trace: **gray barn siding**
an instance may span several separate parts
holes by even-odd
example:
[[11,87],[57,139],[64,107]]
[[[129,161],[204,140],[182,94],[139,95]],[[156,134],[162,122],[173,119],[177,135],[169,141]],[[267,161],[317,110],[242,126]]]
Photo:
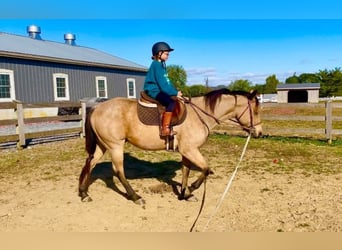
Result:
[[16,99],[26,103],[54,102],[53,77],[53,73],[61,73],[68,74],[69,80],[69,87],[70,101],[78,101],[85,97],[96,97],[96,87],[95,76],[103,76],[107,77],[107,89],[109,98],[120,96],[127,97],[127,87],[126,78],[134,78],[136,83],[136,89],[137,97],[142,89],[146,73],[142,72],[136,72],[125,70],[118,70],[106,68],[83,66],[71,65],[20,59],[0,57],[0,68],[6,69],[14,71],[14,76],[16,95]]

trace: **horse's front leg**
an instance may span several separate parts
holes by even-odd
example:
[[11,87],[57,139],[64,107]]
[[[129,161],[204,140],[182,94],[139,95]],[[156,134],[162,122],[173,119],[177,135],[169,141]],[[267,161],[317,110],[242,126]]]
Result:
[[[192,196],[192,192],[200,187],[203,182],[210,172],[210,170],[204,158],[199,151],[200,150],[193,150],[195,151],[188,152],[188,156],[183,156],[182,160],[183,164],[182,173],[182,185],[180,194],[178,198],[181,200],[182,199],[188,199]],[[189,173],[191,168],[200,169],[201,173],[197,180],[195,181],[188,188],[188,181]]]
[[190,167],[191,163],[184,157],[183,156],[182,163],[183,163],[182,170],[182,182],[181,189],[180,193],[178,197],[179,200],[188,199],[192,195],[188,187],[188,180],[190,171]]

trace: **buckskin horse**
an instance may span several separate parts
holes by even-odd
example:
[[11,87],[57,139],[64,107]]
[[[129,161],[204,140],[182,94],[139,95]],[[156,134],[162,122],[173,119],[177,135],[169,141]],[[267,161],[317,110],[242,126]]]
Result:
[[[177,133],[174,137],[174,145],[182,156],[182,176],[181,189],[178,196],[180,200],[187,199],[192,196],[192,192],[200,187],[211,170],[199,149],[206,141],[212,129],[219,123],[233,121],[244,130],[257,137],[262,133],[260,114],[260,107],[256,91],[247,92],[239,91],[231,91],[227,89],[212,90],[203,96],[186,99],[185,106],[187,111],[184,121],[173,128]],[[91,183],[91,171],[107,150],[110,154],[114,173],[126,190],[126,198],[140,205],[146,203],[133,189],[125,177],[124,164],[124,144],[128,142],[144,150],[165,150],[165,139],[159,136],[159,126],[144,125],[139,119],[137,112],[137,100],[119,97],[100,103],[92,108],[88,114],[85,125],[85,131],[86,149],[88,153],[88,157],[79,177],[79,195],[82,201],[92,201],[88,193],[88,189]],[[200,171],[198,178],[188,187],[188,180],[190,169],[196,169]]]

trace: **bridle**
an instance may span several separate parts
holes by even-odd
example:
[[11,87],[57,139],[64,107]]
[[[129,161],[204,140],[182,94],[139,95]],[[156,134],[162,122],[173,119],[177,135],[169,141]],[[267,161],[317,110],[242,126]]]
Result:
[[[247,98],[248,102],[247,101],[247,105],[243,112],[237,117],[235,119],[231,119],[231,117],[229,120],[239,124],[243,129],[249,132],[254,131],[255,131],[255,126],[261,124],[261,122],[255,123],[254,122],[254,116],[251,104],[252,101],[251,100]],[[241,117],[248,111],[249,111],[250,125],[247,127],[242,125],[240,121]],[[236,97],[235,95],[235,99],[236,101]]]
[[[254,116],[251,104],[251,100],[247,98],[248,100],[247,105],[243,112],[237,117],[235,119],[231,118],[228,119],[233,122],[238,124],[238,126],[250,133],[255,130],[255,126],[261,124],[261,122],[257,123],[254,123]],[[214,120],[217,124],[226,123],[228,123],[226,121],[222,120],[219,119],[204,110],[195,104],[191,102],[191,98],[187,98],[183,97],[182,98],[183,101],[191,106],[197,115],[199,119],[206,127],[209,135],[210,131],[209,127],[200,115],[198,111],[200,111]],[[241,124],[240,120],[242,117],[249,110],[250,124],[248,127]],[[235,106],[237,106],[237,99],[235,95]]]

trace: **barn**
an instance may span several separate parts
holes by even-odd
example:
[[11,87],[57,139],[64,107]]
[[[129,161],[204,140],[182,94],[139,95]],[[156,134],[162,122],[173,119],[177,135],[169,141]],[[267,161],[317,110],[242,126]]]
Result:
[[299,84],[279,84],[277,87],[277,97],[278,103],[318,103],[319,101],[319,95],[320,83],[301,83]]
[[64,35],[64,41],[59,42],[44,40],[39,26],[32,25],[27,27],[27,36],[22,36],[0,32],[0,102],[9,102],[14,100],[18,100],[25,103],[66,102],[75,102],[88,97],[110,98],[119,96],[131,98],[136,98],[138,93],[142,90],[147,68],[138,64],[92,48],[81,46],[76,44],[76,35],[68,33]]

